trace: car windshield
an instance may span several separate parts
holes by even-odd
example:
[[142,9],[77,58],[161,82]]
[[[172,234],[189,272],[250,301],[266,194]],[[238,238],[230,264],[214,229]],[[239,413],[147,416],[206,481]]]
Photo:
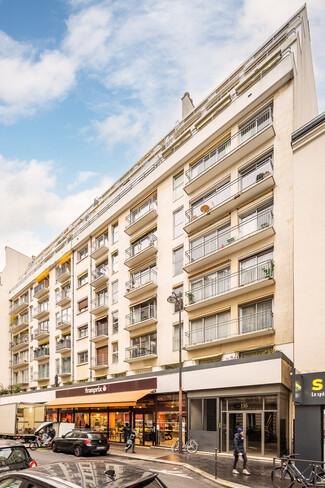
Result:
[[21,447],[6,447],[8,448],[4,448],[0,449],[0,465],[2,466],[6,465],[6,466],[14,464],[24,463],[24,462],[28,461],[28,458],[27,453],[25,449]]
[[98,440],[106,437],[105,436],[103,433],[91,433],[87,435],[89,436],[89,438],[94,440]]

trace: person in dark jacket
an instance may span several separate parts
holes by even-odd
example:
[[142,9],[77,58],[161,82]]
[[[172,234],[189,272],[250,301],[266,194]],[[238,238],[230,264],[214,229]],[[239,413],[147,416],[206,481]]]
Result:
[[132,445],[132,453],[135,453],[135,440],[136,436],[134,431],[133,433],[132,429],[128,439],[126,443],[125,451],[128,452]]
[[233,474],[239,474],[239,472],[236,467],[238,462],[239,456],[242,456],[243,462],[243,474],[247,475],[251,475],[250,474],[247,469],[247,455],[244,448],[244,435],[243,430],[242,428],[238,428],[236,433],[234,437],[234,455]]
[[128,423],[127,422],[123,428],[123,433],[124,443],[126,444],[128,439],[131,432],[131,428],[130,428]]

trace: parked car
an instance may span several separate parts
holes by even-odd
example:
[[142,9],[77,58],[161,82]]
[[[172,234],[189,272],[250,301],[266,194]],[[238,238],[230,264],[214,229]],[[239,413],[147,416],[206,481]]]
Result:
[[26,447],[17,441],[6,439],[0,439],[0,473],[5,471],[20,470],[32,467],[36,467],[37,463],[31,457]]
[[97,453],[102,455],[106,455],[109,449],[109,442],[105,434],[95,430],[93,431],[89,430],[73,430],[69,432],[61,437],[58,437],[53,440],[51,445],[53,453],[59,451],[69,453],[74,453],[77,457],[84,455]]
[[0,488],[9,488],[7,487],[21,488],[32,485],[35,488],[98,488],[141,488],[168,488],[159,478],[157,473],[145,471],[131,465],[117,462],[113,463],[99,460],[93,461],[86,461],[62,462],[45,465],[31,470],[22,471],[0,475]]

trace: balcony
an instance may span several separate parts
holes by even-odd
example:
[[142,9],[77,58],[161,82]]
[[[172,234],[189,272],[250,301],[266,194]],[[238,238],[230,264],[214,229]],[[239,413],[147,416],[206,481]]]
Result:
[[28,297],[26,296],[22,296],[17,300],[12,303],[10,307],[10,314],[16,314],[20,313],[28,308],[29,304]]
[[273,314],[271,310],[266,310],[266,311],[247,316],[216,325],[191,331],[185,333],[185,345],[184,349],[188,351],[218,345],[227,342],[233,342],[241,340],[248,339],[260,336],[271,335],[275,333],[273,326]]
[[39,299],[49,293],[49,280],[44,280],[39,283],[34,288],[33,294],[34,298]]
[[103,256],[108,253],[108,239],[106,238],[104,239],[96,240],[91,249],[91,256],[93,259],[97,259]]
[[95,370],[98,369],[107,368],[108,366],[108,355],[106,354],[99,354],[96,356],[91,358],[90,364],[90,368]]
[[190,312],[226,300],[242,294],[257,290],[274,284],[274,265],[273,260],[268,260],[254,266],[244,269],[239,272],[226,276],[224,278],[207,281],[203,286],[196,288],[192,291],[186,292],[186,296],[185,311]]
[[270,108],[258,115],[244,127],[230,138],[222,142],[206,155],[190,167],[186,172],[186,182],[184,188],[185,192],[189,194],[205,186],[222,172],[271,138],[275,135],[271,110]]
[[17,357],[19,358],[15,358],[10,362],[10,366],[11,368],[15,368],[24,366],[28,366],[29,362],[28,359],[23,359],[25,358]]
[[108,282],[108,277],[109,275],[108,270],[108,266],[103,266],[96,268],[91,274],[91,283],[89,284],[95,288],[100,286]]
[[48,359],[50,355],[50,352],[49,347],[41,347],[43,348],[38,348],[34,350],[34,360],[35,360],[39,361],[44,359]]
[[125,297],[131,300],[147,294],[151,292],[157,288],[157,272],[153,269],[149,269],[142,271],[140,276],[132,277],[132,279],[125,284],[126,290]]
[[156,198],[151,197],[133,210],[130,213],[126,218],[125,227],[125,231],[129,236],[139,231],[146,226],[152,222],[157,218],[157,202]]
[[40,320],[48,316],[49,314],[49,302],[47,301],[42,303],[37,307],[36,307],[33,314],[33,318],[39,320]]
[[91,308],[90,313],[97,315],[102,313],[106,313],[108,310],[108,296],[97,296],[96,298],[91,301]]
[[126,315],[126,323],[125,330],[131,331],[150,325],[157,324],[157,316],[156,305],[152,304],[143,307],[139,310],[133,310],[130,314]]
[[56,329],[63,329],[69,327],[71,327],[71,316],[67,314],[64,314],[60,316],[62,317],[57,317],[56,324]]
[[185,212],[187,221],[183,229],[189,234],[198,230],[202,227],[205,227],[211,223],[234,209],[255,198],[266,191],[274,187],[275,183],[273,176],[269,171],[262,173],[257,169],[251,176],[252,182],[243,188],[242,177],[239,178],[222,186],[213,197],[208,196],[197,206],[193,206]]
[[29,324],[28,315],[24,315],[19,317],[10,324],[10,333],[14,333],[13,334],[23,330],[27,328]]
[[50,379],[49,370],[48,368],[47,370],[43,371],[35,372],[33,375],[33,381],[45,381]]
[[105,340],[105,342],[108,338],[108,324],[100,324],[98,325],[92,329],[92,336],[90,340],[93,342],[99,342]]
[[157,251],[157,240],[156,235],[152,234],[149,236],[145,236],[142,240],[138,241],[126,250],[125,261],[125,265],[129,267],[133,267],[150,258],[156,255]]
[[70,351],[71,351],[71,338],[65,338],[56,342],[56,352],[59,353],[64,353]]
[[14,351],[21,349],[25,347],[29,344],[29,338],[30,340],[29,334],[23,334],[19,336],[14,338],[10,345],[11,350]]
[[56,281],[62,283],[66,281],[71,278],[71,267],[70,262],[67,262],[61,265],[56,268]]
[[71,376],[71,362],[67,362],[63,364],[62,363],[60,370],[59,369],[58,375],[62,377],[67,376]]
[[48,338],[50,334],[49,329],[49,325],[41,327],[40,326],[35,330],[34,335],[34,339],[35,339],[39,340]]
[[27,373],[26,375],[22,375],[21,378],[20,385],[25,386],[29,384],[29,376]]
[[68,305],[71,301],[71,291],[69,290],[63,290],[57,294],[56,297],[56,305],[61,306],[61,307],[64,306]]
[[227,256],[231,253],[244,248],[249,245],[254,244],[268,237],[274,235],[273,220],[273,214],[271,210],[266,210],[238,225],[220,232],[217,236],[212,238],[207,241],[192,248],[186,252],[187,262],[183,268],[187,273],[191,273],[203,270],[205,267],[213,265],[219,260]]
[[144,346],[131,346],[125,349],[125,352],[126,356],[124,361],[130,363],[142,360],[146,360],[150,359],[157,358],[157,348],[156,343],[152,342]]

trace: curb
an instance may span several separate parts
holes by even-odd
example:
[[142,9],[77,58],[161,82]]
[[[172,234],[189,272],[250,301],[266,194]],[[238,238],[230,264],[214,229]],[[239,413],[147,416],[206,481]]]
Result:
[[[131,458],[152,462],[163,463],[172,465],[181,466],[191,471],[196,473],[209,480],[222,486],[233,488],[248,488],[247,485],[238,484],[224,480],[220,478],[215,479],[214,476],[204,471],[189,464],[175,461],[163,460],[158,458],[154,458],[143,456],[136,455]],[[110,452],[109,455],[110,456],[120,457],[130,459],[129,455],[123,453],[119,454]]]

